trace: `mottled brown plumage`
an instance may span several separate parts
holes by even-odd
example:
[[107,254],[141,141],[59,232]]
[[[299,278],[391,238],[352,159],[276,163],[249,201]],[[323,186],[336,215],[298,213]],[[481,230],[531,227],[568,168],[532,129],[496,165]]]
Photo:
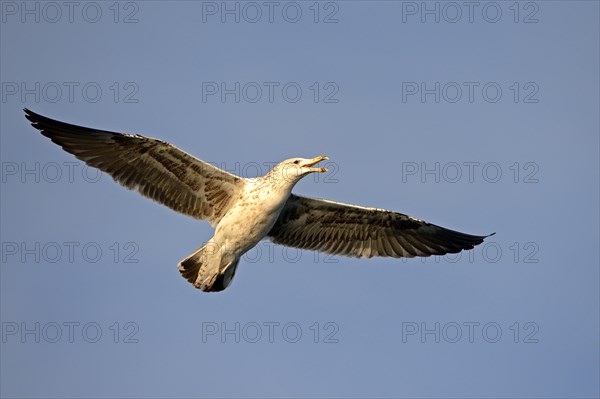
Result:
[[398,258],[405,257],[440,255],[459,252],[465,249],[471,249],[482,242],[486,236],[474,236],[443,228],[403,214],[376,208],[368,208],[319,199],[307,198],[291,194],[276,223],[268,235],[273,242],[288,246],[318,251],[338,255],[357,257],[385,256]]
[[204,291],[221,291],[228,287],[233,278],[241,256],[265,237],[284,245],[339,255],[370,258],[374,256],[405,257],[440,255],[471,249],[482,242],[486,236],[474,236],[447,229],[403,214],[376,208],[368,208],[319,199],[307,198],[291,194],[291,190],[298,181],[310,173],[328,171],[312,166],[328,157],[320,156],[312,159],[294,158],[279,163],[265,176],[254,179],[241,178],[206,163],[163,141],[135,134],[124,134],[83,127],[54,120],[25,109],[27,119],[45,136],[82,161],[111,175],[115,181],[181,213],[210,222],[216,228],[214,236],[204,245],[179,263],[179,270],[185,279]]
[[243,179],[213,166],[190,155],[167,142],[135,134],[123,134],[73,125],[48,118],[26,109],[26,118],[45,136],[88,165],[99,169],[109,174],[115,181],[180,213],[199,219],[208,220],[212,225],[216,225],[232,204],[231,199],[239,195],[244,185]]

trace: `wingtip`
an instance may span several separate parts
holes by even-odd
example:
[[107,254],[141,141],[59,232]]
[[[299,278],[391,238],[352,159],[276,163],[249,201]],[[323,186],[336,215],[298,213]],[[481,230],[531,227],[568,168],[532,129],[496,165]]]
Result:
[[49,118],[32,111],[28,108],[24,108],[25,116],[28,121],[30,121],[32,126],[43,133],[46,127],[50,124],[58,122]]
[[26,119],[33,123],[31,124],[35,127],[34,123],[38,122],[40,115],[32,111],[27,108],[23,108],[23,110],[25,113],[25,115]]

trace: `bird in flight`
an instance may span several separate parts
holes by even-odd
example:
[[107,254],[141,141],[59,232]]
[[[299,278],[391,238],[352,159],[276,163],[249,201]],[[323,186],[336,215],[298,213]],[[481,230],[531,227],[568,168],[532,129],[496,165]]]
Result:
[[278,244],[336,255],[355,257],[424,257],[454,253],[473,248],[489,236],[470,235],[441,227],[407,215],[382,209],[364,207],[296,195],[291,192],[297,182],[311,173],[327,172],[326,168],[314,166],[328,157],[320,156],[311,159],[297,158],[287,159],[274,166],[270,172],[259,178],[242,178],[218,168],[191,155],[164,141],[140,135],[111,132],[61,122],[24,109],[27,119],[46,137],[88,165],[107,173],[118,183],[178,212],[198,219],[207,220],[215,229],[214,237],[179,263],[178,268],[184,278],[202,291],[211,292],[222,291],[230,285],[242,255],[266,237]]

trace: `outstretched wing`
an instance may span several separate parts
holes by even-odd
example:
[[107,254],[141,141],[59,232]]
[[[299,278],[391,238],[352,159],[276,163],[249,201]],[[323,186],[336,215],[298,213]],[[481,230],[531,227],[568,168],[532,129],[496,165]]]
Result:
[[291,194],[278,219],[268,235],[273,242],[288,246],[318,251],[331,254],[358,257],[386,256],[391,258],[439,255],[459,252],[466,249],[471,249],[482,242],[488,236],[474,236],[443,228],[403,214],[375,208],[368,208],[319,199],[315,199],[298,196]]
[[88,165],[99,169],[111,175],[115,181],[178,212],[200,219],[208,220],[213,225],[217,223],[232,205],[232,199],[237,198],[245,183],[243,179],[213,166],[190,155],[169,143],[135,134],[125,134],[99,130],[65,123],[48,118],[25,109],[26,117],[42,134]]

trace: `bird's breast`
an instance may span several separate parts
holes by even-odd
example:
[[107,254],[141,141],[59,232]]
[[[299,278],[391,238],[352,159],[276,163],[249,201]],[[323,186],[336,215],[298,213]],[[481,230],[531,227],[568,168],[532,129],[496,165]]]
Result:
[[215,236],[218,240],[237,245],[244,252],[259,242],[271,229],[275,223],[288,198],[289,194],[280,195],[282,194],[266,189],[254,189],[242,193],[237,201],[224,216],[219,223],[215,232]]

